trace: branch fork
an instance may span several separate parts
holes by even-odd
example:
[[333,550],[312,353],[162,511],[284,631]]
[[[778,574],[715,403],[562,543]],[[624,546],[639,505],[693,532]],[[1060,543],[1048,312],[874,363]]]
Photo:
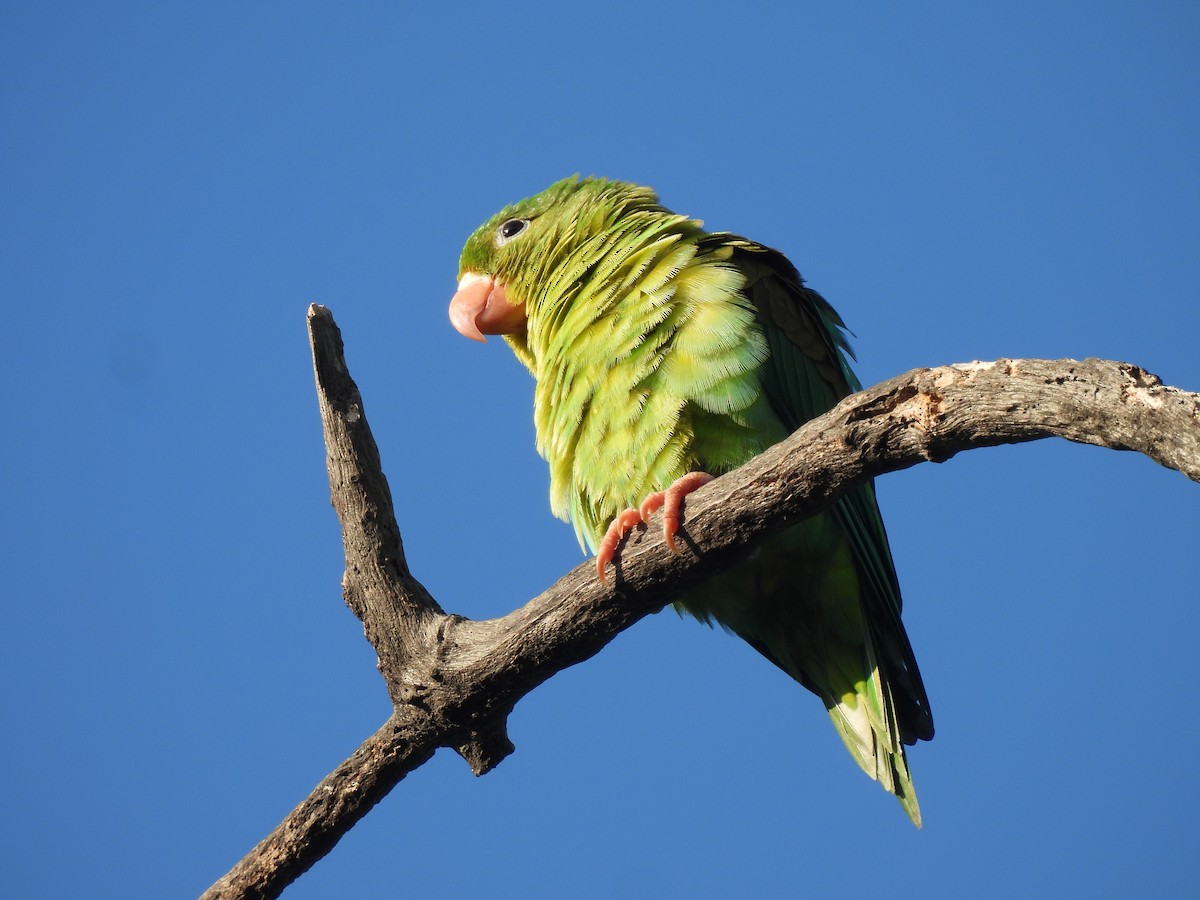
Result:
[[675,555],[665,544],[658,516],[626,537],[617,562],[615,584],[600,583],[592,560],[581,564],[529,603],[502,618],[477,622],[446,613],[409,571],[386,479],[357,388],[346,367],[341,336],[328,309],[313,304],[308,319],[333,504],[342,526],[346,563],[342,593],[375,650],[394,708],[388,720],[318,786],[280,825],[202,896],[206,898],[273,898],[334,847],[340,838],[399,782],[442,747],[453,747],[479,776],[491,770],[514,749],[505,729],[508,715],[520,699],[554,674],[595,654],[621,631],[749,551],[761,535],[819,511],[861,482],[926,461],[943,462],[963,450],[1050,437],[1139,452],[1200,482],[1200,395],[1169,387],[1136,365],[1102,360],[997,360],[914,370],[850,397],[736,471],[715,480],[687,496],[687,519],[678,534],[684,552]]

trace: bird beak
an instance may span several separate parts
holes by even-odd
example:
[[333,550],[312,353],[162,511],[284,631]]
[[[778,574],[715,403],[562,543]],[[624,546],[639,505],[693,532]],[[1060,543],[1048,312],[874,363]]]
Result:
[[524,306],[508,302],[504,284],[497,281],[492,277],[469,272],[463,275],[449,306],[449,316],[454,328],[467,338],[482,342],[486,341],[484,334],[513,334],[525,331],[526,321]]

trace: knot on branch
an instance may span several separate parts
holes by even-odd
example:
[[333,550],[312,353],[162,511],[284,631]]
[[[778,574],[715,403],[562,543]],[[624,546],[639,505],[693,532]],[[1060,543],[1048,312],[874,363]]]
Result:
[[912,379],[897,385],[894,389],[864,400],[851,407],[845,419],[847,425],[856,424],[864,426],[851,431],[850,446],[861,446],[873,440],[885,454],[903,443],[913,447],[925,461],[940,463],[953,456],[956,450],[944,444],[940,438],[943,431],[943,398],[940,388],[951,384],[963,376],[952,367],[935,370],[916,370]]

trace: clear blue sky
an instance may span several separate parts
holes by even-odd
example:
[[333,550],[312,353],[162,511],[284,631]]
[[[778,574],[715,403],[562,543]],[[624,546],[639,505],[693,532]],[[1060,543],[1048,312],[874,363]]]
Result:
[[[867,384],[918,366],[1003,356],[1099,356],[1134,361],[1182,388],[1200,390],[1200,8],[1193,3],[610,4],[454,4],[9,3],[0,8],[0,293],[5,311],[1,667],[4,687],[0,893],[7,897],[188,897],[221,875],[389,714],[372,653],[340,597],[341,542],[329,499],[303,316],[310,301],[333,308],[382,451],[412,568],[447,609],[478,619],[512,610],[582,559],[570,528],[549,515],[544,465],[532,449],[531,382],[500,341],[476,346],[453,332],[445,316],[464,237],[494,210],[575,171],[653,184],[669,206],[783,249],[849,322]],[[518,752],[481,780],[448,750],[404,782],[286,896],[303,897],[1183,896],[1200,880],[1196,848],[1200,486],[1135,455],[1045,442],[977,452],[887,477],[878,484],[939,735],[910,754],[927,827],[918,832],[843,751],[818,702],[738,641],[667,613],[647,620],[520,703],[509,726]]]

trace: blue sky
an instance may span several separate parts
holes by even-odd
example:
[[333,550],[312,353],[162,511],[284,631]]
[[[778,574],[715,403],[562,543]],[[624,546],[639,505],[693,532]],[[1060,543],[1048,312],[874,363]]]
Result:
[[[530,380],[500,342],[465,342],[446,321],[462,241],[488,214],[574,171],[653,184],[670,207],[783,249],[855,330],[861,380],[869,384],[917,366],[1008,356],[1099,356],[1133,361],[1186,389],[1200,390],[1200,56],[1200,10],[1190,3],[830,4],[477,4],[241,4],[9,3],[0,7],[0,289],[6,320],[0,667],[5,687],[1,893],[10,897],[191,896],[222,874],[388,716],[387,698],[359,624],[340,600],[341,544],[329,497],[304,324],[308,302],[332,307],[382,452],[412,568],[447,609],[476,618],[509,612],[582,559],[571,530],[548,513],[546,469],[533,450]],[[520,703],[509,725],[518,752],[481,780],[447,750],[404,782],[286,896],[700,897],[1186,895],[1200,877],[1193,819],[1200,798],[1196,556],[1200,487],[1140,457],[1056,442],[975,452],[883,478],[878,485],[939,735],[909,757],[927,825],[919,833],[843,751],[818,702],[737,640],[666,613],[645,621]]]

